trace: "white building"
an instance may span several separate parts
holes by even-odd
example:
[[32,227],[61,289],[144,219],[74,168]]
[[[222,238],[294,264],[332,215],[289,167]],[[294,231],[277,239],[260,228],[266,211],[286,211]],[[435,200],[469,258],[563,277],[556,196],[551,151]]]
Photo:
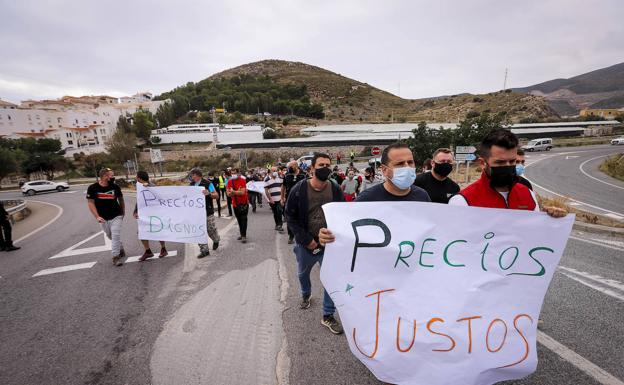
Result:
[[220,125],[215,123],[213,124],[190,124],[172,125],[162,129],[152,130],[151,137],[152,143],[166,144],[177,143],[199,143],[251,141],[261,141],[263,138],[262,134],[263,126],[259,125],[252,125],[232,124]]
[[129,116],[141,109],[155,113],[159,106],[167,101],[151,101],[150,99],[130,98],[121,103],[117,98],[108,96],[89,96],[75,97],[67,96],[56,100],[27,100],[18,105],[0,100],[0,137],[15,138],[25,137],[46,138],[53,138],[61,141],[61,146],[66,152],[67,156],[81,152],[87,153],[104,152],[107,142],[116,130],[117,122],[120,116]]

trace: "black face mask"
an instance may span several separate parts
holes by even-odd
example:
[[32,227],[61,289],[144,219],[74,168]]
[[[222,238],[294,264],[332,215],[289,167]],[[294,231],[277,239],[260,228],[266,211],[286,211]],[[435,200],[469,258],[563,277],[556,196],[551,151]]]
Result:
[[115,183],[115,177],[111,177],[110,179],[109,177],[109,184],[111,184],[111,185]]
[[288,173],[294,174],[295,173],[295,169],[291,167],[289,168],[288,169]]
[[435,163],[434,161],[434,166],[433,170],[436,174],[441,176],[443,177],[447,177],[451,172],[453,168],[453,165],[449,163]]
[[[315,169],[315,177],[321,181],[327,181],[331,172],[331,170],[327,167],[320,167],[322,168]],[[515,170],[515,165],[514,168]]]
[[517,178],[515,165],[509,166],[488,167],[489,172],[488,175],[490,178],[490,184],[493,188],[500,187],[504,187],[511,186],[515,182]]

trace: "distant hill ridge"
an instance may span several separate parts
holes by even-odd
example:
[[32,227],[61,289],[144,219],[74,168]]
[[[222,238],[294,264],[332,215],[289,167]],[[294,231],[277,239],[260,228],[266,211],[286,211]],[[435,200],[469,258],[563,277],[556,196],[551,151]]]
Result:
[[[305,85],[312,103],[318,103],[323,106],[326,120],[336,122],[372,122],[403,121],[451,122],[461,120],[470,112],[487,112],[491,113],[506,112],[511,121],[516,122],[523,119],[547,119],[557,118],[557,114],[542,97],[511,92],[497,92],[481,95],[464,94],[437,98],[417,99],[404,99],[363,82],[351,79],[325,69],[305,63],[280,60],[264,60],[250,63],[219,72],[196,84],[208,81],[245,75],[258,76],[268,76],[274,81],[280,84],[290,84]],[[171,95],[175,90],[165,94]]]
[[596,70],[567,79],[555,79],[527,87],[512,89],[516,92],[528,93],[545,97],[553,108],[561,115],[570,115],[578,113],[581,108],[624,108],[624,63],[620,63],[608,67]]

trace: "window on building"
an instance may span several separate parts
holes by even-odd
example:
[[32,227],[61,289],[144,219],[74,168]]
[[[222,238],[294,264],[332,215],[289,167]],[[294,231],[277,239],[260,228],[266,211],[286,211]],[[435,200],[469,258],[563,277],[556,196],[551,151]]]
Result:
[[73,141],[71,140],[69,140],[67,141],[68,145],[73,145]]

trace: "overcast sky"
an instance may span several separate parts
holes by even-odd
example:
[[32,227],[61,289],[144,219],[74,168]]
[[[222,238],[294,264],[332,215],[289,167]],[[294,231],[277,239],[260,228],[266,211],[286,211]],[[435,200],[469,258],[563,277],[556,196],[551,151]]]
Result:
[[465,92],[477,93],[502,89],[505,69],[509,68],[508,87],[526,86],[559,77],[569,77],[624,61],[624,0],[517,0],[350,1],[280,0],[234,1],[184,0],[104,1],[86,0],[64,1],[0,0],[0,98],[15,102],[29,98],[55,98],[64,95],[106,94],[120,96],[146,90],[158,94],[190,81],[198,81],[218,71],[261,59],[278,59],[299,61],[319,66],[407,98],[418,98]]

